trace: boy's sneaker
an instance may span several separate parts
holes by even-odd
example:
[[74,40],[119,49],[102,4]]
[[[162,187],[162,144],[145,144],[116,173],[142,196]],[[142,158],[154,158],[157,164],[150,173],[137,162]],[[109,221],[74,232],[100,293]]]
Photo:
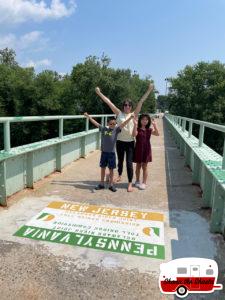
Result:
[[95,190],[100,190],[105,188],[105,186],[101,184],[98,184],[95,188]]
[[113,186],[110,186],[109,189],[110,191],[115,192],[118,190]]
[[139,189],[141,190],[145,190],[146,188],[146,184],[143,183],[139,185]]
[[138,181],[135,182],[135,187],[139,188],[140,186],[140,182]]

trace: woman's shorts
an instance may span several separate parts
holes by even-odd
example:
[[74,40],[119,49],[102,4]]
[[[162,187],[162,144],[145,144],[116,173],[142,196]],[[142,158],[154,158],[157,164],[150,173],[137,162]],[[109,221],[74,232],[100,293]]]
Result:
[[107,168],[111,169],[115,169],[116,167],[116,157],[114,152],[102,152],[101,154],[100,163],[100,167],[103,168],[109,167]]

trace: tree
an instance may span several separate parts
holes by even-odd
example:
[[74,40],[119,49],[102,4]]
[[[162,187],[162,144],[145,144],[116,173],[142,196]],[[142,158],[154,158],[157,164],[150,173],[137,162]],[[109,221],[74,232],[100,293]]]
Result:
[[12,49],[7,48],[0,50],[0,64],[4,64],[8,66],[18,66],[18,64],[15,59],[16,58],[16,54],[14,50]]
[[[95,92],[95,87],[100,86],[102,91],[120,108],[123,101],[127,98],[131,98],[135,105],[147,88],[149,78],[141,79],[137,73],[133,75],[131,69],[115,69],[110,66],[111,59],[104,54],[99,58],[95,56],[88,56],[85,61],[74,66],[70,75],[62,76],[55,72],[48,69],[36,74],[33,68],[23,68],[17,64],[15,52],[11,49],[6,48],[0,51],[0,116],[42,115],[69,115],[82,114],[86,111],[93,114],[101,114],[111,113],[111,111],[99,98]],[[58,136],[58,121],[49,121],[47,122],[17,123],[11,125],[12,146],[16,146]],[[64,121],[64,133],[68,134],[85,129],[85,120]],[[143,110],[150,112],[155,112],[155,96],[153,92],[144,104]],[[2,138],[0,141],[2,148]]]
[[169,104],[168,97],[165,95],[159,95],[157,98],[157,109],[162,110],[160,111],[164,112],[169,109]]
[[[225,124],[225,65],[217,61],[213,61],[212,63],[200,62],[193,66],[186,66],[183,70],[179,72],[176,78],[170,78],[169,80],[171,85],[168,99],[170,112],[177,115],[189,117],[190,118],[202,120],[219,124]],[[206,143],[222,154],[222,147],[223,139],[221,134],[217,132],[212,133],[211,131],[207,129],[205,136]],[[195,128],[194,132],[197,136],[198,132]]]

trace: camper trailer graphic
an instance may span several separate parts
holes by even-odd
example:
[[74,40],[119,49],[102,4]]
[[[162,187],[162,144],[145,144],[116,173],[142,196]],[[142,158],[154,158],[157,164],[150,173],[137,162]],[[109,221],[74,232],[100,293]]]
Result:
[[210,259],[198,258],[179,258],[181,259],[176,259],[169,262],[161,264],[160,267],[159,286],[162,293],[167,294],[176,294],[180,298],[184,298],[190,293],[212,293],[216,290],[220,290],[223,288],[222,284],[217,284],[218,270],[218,266],[216,261]]

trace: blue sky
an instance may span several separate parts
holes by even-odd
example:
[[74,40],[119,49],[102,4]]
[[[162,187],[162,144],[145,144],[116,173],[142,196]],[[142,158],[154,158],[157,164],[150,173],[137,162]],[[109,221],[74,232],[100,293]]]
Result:
[[100,56],[103,52],[111,58],[113,67],[135,69],[141,76],[152,75],[157,89],[163,94],[165,93],[165,77],[173,76],[187,64],[193,64],[201,60],[207,61],[218,60],[225,62],[225,0],[93,0],[43,0],[41,4],[39,0],[0,0],[0,49],[7,46],[16,49],[18,62],[24,66],[34,66],[37,72],[46,68],[55,70],[62,73],[70,72],[74,64],[84,61],[85,57],[92,55]]

